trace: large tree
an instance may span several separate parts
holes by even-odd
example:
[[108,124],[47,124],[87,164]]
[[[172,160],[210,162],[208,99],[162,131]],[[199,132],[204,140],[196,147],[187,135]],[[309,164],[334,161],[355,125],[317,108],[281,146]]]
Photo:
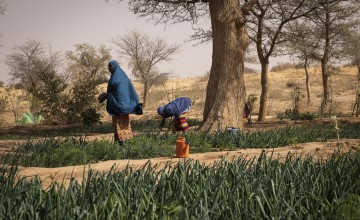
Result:
[[152,86],[163,82],[167,80],[170,74],[169,72],[162,72],[158,70],[157,66],[159,63],[166,62],[170,61],[171,56],[175,54],[179,51],[180,47],[178,44],[168,45],[164,39],[159,38],[151,39],[149,35],[142,33],[138,31],[132,31],[122,36],[120,36],[114,39],[113,38],[113,43],[118,46],[118,50],[121,55],[126,57],[129,62],[129,67],[132,68],[132,74],[136,80],[138,80],[142,83],[143,87],[143,107],[145,107],[147,102],[147,98],[148,92]]
[[206,94],[205,106],[203,114],[203,123],[200,130],[207,131],[213,131],[226,128],[227,126],[243,128],[243,123],[242,119],[245,100],[244,71],[244,65],[245,53],[248,46],[249,40],[247,33],[245,29],[246,23],[245,17],[253,5],[257,0],[244,1],[234,0],[134,0],[129,2],[130,8],[133,12],[142,16],[147,16],[152,18],[159,22],[182,22],[187,21],[196,22],[198,17],[210,14],[212,32],[213,48],[212,62]]
[[359,24],[354,15],[357,15],[359,8],[359,2],[356,0],[322,0],[323,2],[313,15],[308,18],[313,22],[311,27],[314,31],[315,36],[320,40],[320,44],[315,49],[311,56],[321,62],[321,67],[323,90],[323,96],[320,110],[320,114],[326,113],[327,111],[331,111],[330,106],[331,97],[330,90],[330,84],[329,79],[332,72],[329,64],[333,63],[336,61],[343,60],[345,56],[344,53],[348,42],[348,38],[352,35],[353,27],[355,27]]
[[286,36],[282,33],[289,23],[307,15],[316,9],[319,5],[319,0],[259,0],[255,7],[253,7],[251,13],[252,15],[249,20],[248,25],[251,39],[255,44],[257,53],[261,66],[261,91],[259,113],[258,122],[266,121],[267,111],[268,89],[270,85],[268,77],[269,60],[271,56],[276,55],[278,45],[282,43],[286,40]]

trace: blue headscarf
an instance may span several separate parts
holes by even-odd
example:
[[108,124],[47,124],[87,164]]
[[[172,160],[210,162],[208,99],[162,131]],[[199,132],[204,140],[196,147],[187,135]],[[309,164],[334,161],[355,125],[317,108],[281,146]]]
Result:
[[133,85],[126,74],[120,67],[117,61],[113,60],[109,62],[109,71],[111,72],[111,76],[108,82],[107,93],[108,95],[106,108],[107,112],[111,115],[125,115],[133,113],[136,114],[142,114],[142,105],[139,101],[138,96]]
[[174,116],[176,118],[180,117],[182,113],[186,112],[189,110],[190,110],[192,103],[190,98],[186,97],[179,97],[164,106],[160,106],[157,110],[158,114],[166,118]]

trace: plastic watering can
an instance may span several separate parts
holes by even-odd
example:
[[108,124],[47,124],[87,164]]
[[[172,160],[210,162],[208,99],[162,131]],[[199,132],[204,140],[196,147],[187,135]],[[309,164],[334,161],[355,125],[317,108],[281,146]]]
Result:
[[179,137],[176,142],[176,157],[180,158],[184,158],[189,157],[189,154],[190,142],[186,141],[185,138],[186,137]]

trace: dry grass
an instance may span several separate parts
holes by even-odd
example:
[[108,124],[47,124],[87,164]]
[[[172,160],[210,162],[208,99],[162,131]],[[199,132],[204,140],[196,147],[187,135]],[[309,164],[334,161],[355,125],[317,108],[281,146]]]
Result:
[[[300,104],[301,108],[301,112],[317,113],[320,106],[322,94],[322,85],[321,68],[313,67],[309,69],[310,77],[311,104],[307,104],[306,99],[305,72],[300,69],[290,69],[278,72],[269,72],[269,79],[268,116],[276,116],[276,114],[284,112],[288,109],[292,108],[292,100],[291,96],[294,91],[294,85],[299,86],[304,97]],[[207,77],[193,77],[195,78],[173,79],[161,85],[155,86],[150,89],[146,108],[143,116],[134,116],[133,119],[152,118],[156,117],[156,110],[159,105],[165,104],[179,96],[189,96],[195,103],[188,117],[201,118],[204,105],[207,81]],[[357,69],[354,67],[343,67],[339,75],[330,76],[330,80],[333,102],[333,111],[337,113],[350,114],[352,110],[352,106],[355,100],[356,91],[360,91],[360,84],[356,79]],[[254,95],[258,98],[255,104],[254,114],[258,114],[259,102],[259,98],[261,93],[260,78],[260,74],[257,73],[245,74],[245,83],[247,95]],[[13,123],[14,119],[10,109],[2,116],[6,123]],[[134,82],[134,85],[141,100],[143,92],[141,84]],[[101,106],[104,121],[110,120],[110,117],[106,114],[104,106]],[[99,93],[106,90],[106,83],[98,87]],[[22,102],[21,114],[26,111],[25,102]],[[4,89],[0,87],[0,92]]]

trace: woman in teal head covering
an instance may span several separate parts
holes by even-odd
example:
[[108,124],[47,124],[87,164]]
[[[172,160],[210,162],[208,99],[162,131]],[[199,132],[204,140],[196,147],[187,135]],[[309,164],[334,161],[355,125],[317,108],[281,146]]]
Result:
[[114,137],[115,141],[122,144],[124,140],[131,139],[133,135],[131,127],[130,122],[129,114],[142,114],[142,105],[139,100],[138,96],[133,85],[126,74],[121,68],[117,61],[113,60],[108,63],[108,69],[111,74],[111,76],[108,82],[107,93],[104,93],[99,96],[98,99],[100,103],[104,102],[107,98],[106,108],[107,112],[112,116],[112,121],[114,129]]

